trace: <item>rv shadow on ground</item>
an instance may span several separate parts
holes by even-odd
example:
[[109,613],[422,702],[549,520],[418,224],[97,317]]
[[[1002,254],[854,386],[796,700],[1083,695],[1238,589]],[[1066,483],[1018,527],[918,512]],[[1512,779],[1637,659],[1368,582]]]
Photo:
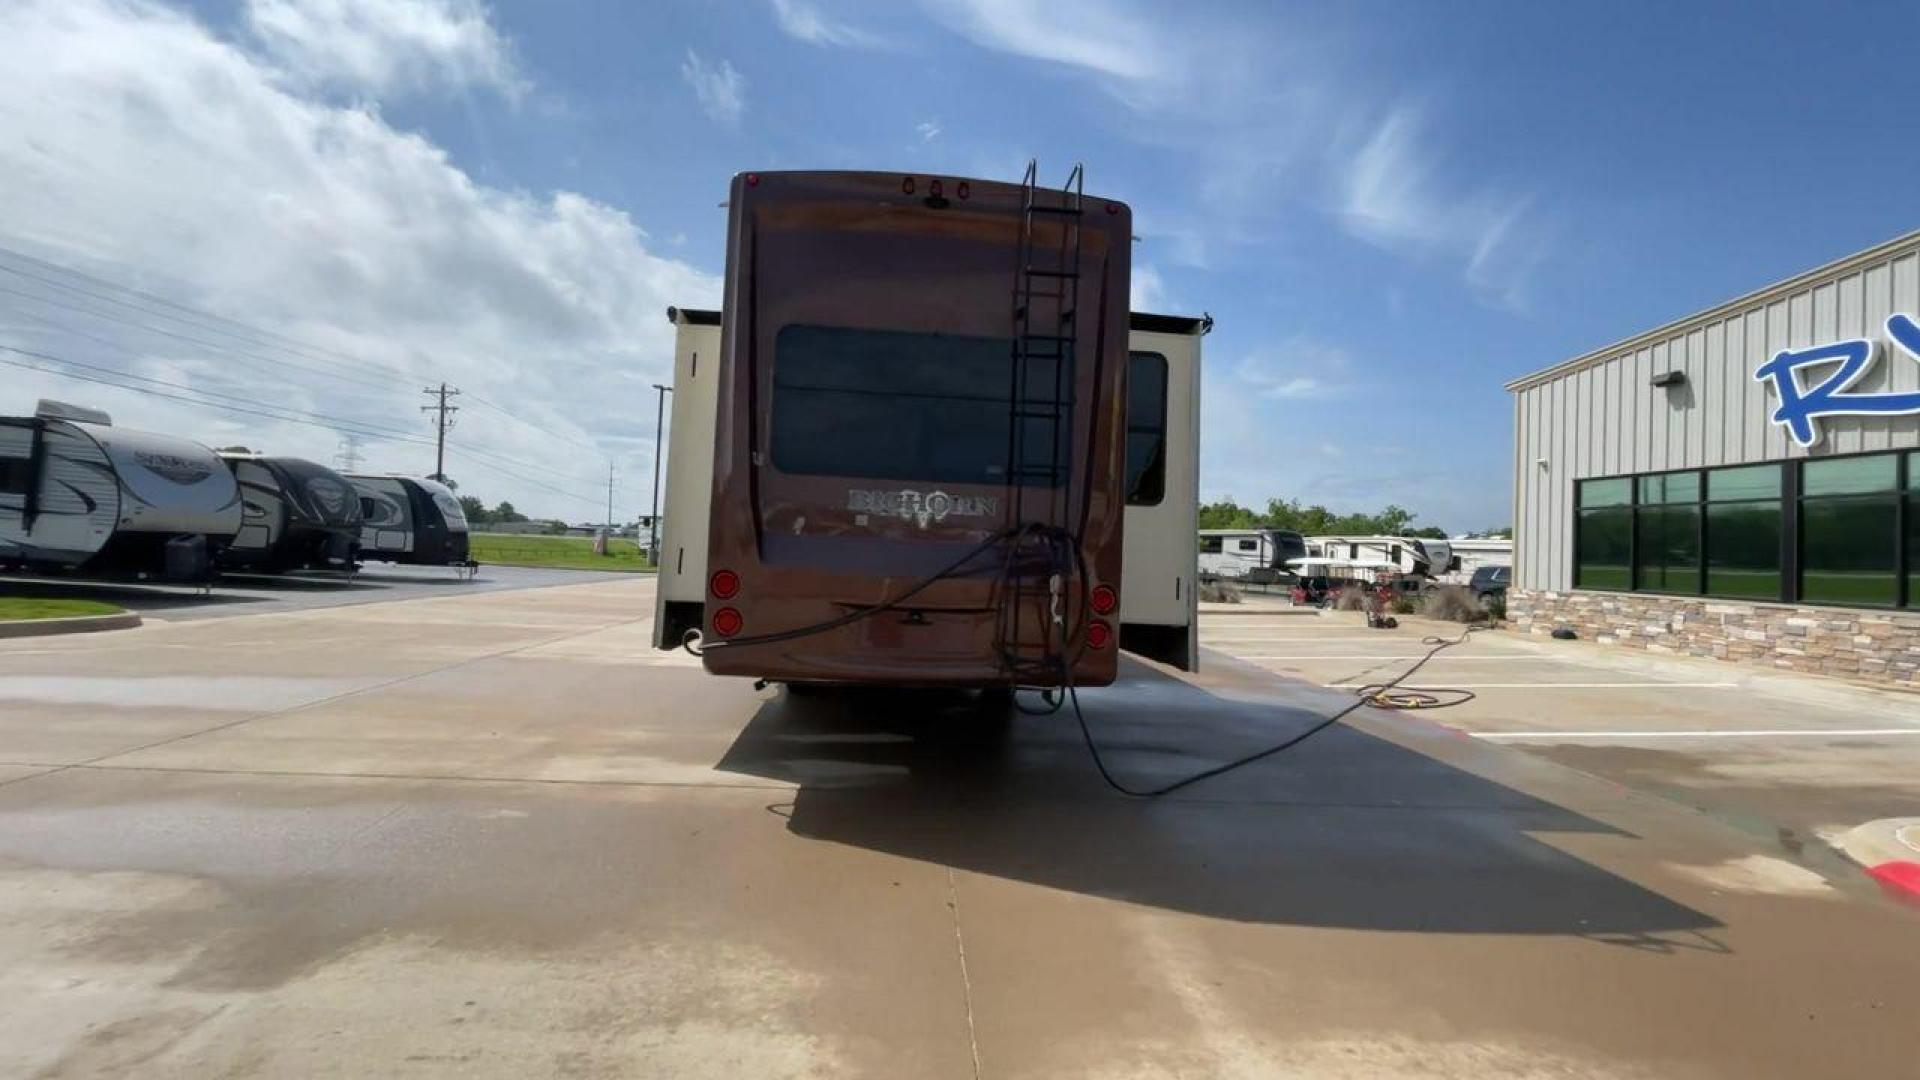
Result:
[[[1132,800],[1108,790],[1095,772],[1070,711],[1042,718],[985,711],[965,695],[861,692],[798,696],[785,691],[758,710],[717,766],[722,770],[800,783],[790,807],[776,807],[798,835],[1074,892],[1232,920],[1375,930],[1520,934],[1574,934],[1641,946],[1701,948],[1703,934],[1674,943],[1648,937],[1715,928],[1716,920],[1546,845],[1528,833],[1620,833],[1617,829],[1355,729],[1337,725],[1294,750],[1158,800]],[[1089,723],[1115,773],[1136,787],[1165,782],[1278,741],[1318,716],[1228,688],[1214,693],[1129,662],[1115,687],[1081,693]]]
[[99,580],[64,580],[41,578],[20,578],[0,576],[0,592],[8,596],[42,599],[82,599],[114,604],[138,612],[156,612],[179,608],[215,605],[257,603],[271,598],[220,591],[217,587],[211,592],[200,591],[196,587]]

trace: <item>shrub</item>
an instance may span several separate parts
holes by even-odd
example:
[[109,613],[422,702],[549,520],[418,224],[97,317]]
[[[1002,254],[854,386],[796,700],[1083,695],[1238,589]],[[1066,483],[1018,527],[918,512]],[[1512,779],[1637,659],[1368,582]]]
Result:
[[1495,620],[1505,620],[1507,616],[1507,610],[1506,597],[1504,593],[1497,593],[1490,596],[1486,603],[1486,610],[1489,617]]
[[1470,589],[1460,585],[1445,585],[1427,594],[1422,601],[1422,614],[1429,618],[1445,621],[1468,623],[1479,621],[1486,616]]
[[1391,606],[1391,611],[1395,614],[1413,614],[1417,609],[1418,605],[1413,598],[1403,595],[1394,597]]
[[1335,599],[1333,606],[1337,611],[1364,611],[1368,605],[1369,590],[1359,584],[1347,584],[1341,590]]
[[1200,600],[1204,602],[1217,603],[1237,604],[1242,602],[1242,592],[1238,587],[1232,584],[1216,580],[1200,582]]

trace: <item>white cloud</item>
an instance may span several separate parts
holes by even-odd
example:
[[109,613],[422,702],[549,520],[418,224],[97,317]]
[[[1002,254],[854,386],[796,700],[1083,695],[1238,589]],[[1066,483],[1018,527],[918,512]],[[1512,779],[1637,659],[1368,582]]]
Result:
[[[625,212],[577,194],[512,192],[478,183],[423,137],[394,130],[375,114],[307,97],[284,82],[280,69],[169,8],[123,0],[24,0],[0,6],[0,206],[7,206],[5,245],[352,357],[344,367],[315,352],[246,345],[203,329],[166,336],[154,328],[183,326],[8,275],[7,287],[47,295],[51,303],[0,295],[0,341],[262,403],[324,413],[425,435],[418,388],[444,379],[468,392],[449,446],[449,470],[472,494],[574,519],[597,517],[607,457],[575,444],[607,448],[623,478],[650,475],[651,383],[670,371],[672,335],[664,307],[716,305],[716,278],[648,250],[643,233]],[[100,404],[124,424],[330,460],[338,446],[335,432],[6,369],[0,412],[20,412],[39,394]],[[429,472],[432,447],[370,439],[363,452],[369,468]],[[624,513],[645,506],[645,479],[623,484],[617,503]],[[533,482],[515,480],[473,457],[473,449],[510,464]],[[511,411],[520,423],[480,404],[482,398]]]
[[1231,371],[1240,385],[1239,392],[1254,397],[1280,400],[1337,396],[1349,390],[1346,373],[1351,364],[1348,353],[1340,346],[1305,338],[1293,338],[1273,346],[1257,349],[1241,360]]
[[487,86],[515,98],[527,87],[513,60],[512,50],[491,24],[486,9],[476,0],[245,0],[244,21],[260,45],[284,71],[303,83],[380,97],[400,91],[445,87]]
[[745,110],[746,79],[725,58],[711,64],[689,47],[681,69],[683,78],[693,90],[700,105],[710,118],[729,126],[737,126]]
[[1130,307],[1134,312],[1166,312],[1170,304],[1164,281],[1160,273],[1151,265],[1137,263],[1132,267],[1130,297]]
[[929,0],[924,6],[929,15],[979,46],[1032,59],[1067,65],[1126,82],[1148,81],[1163,73],[1162,59],[1168,55],[1165,43],[1154,39],[1150,22],[1130,9],[1107,0],[1052,0],[1043,4],[1023,0]]
[[916,125],[916,131],[920,136],[923,143],[930,142],[941,134],[942,129],[938,121],[925,121]]
[[879,36],[846,23],[831,19],[806,0],[771,0],[777,23],[783,32],[796,39],[814,45],[859,48],[882,48],[888,43]]
[[1380,247],[1421,257],[1446,259],[1461,264],[1467,282],[1482,295],[1514,307],[1522,302],[1522,285],[1542,254],[1541,243],[1530,230],[1531,198],[1504,196],[1484,186],[1449,192],[1437,179],[1437,163],[1422,134],[1419,110],[1404,105],[1390,109],[1348,158],[1337,166],[1342,221],[1350,233]]

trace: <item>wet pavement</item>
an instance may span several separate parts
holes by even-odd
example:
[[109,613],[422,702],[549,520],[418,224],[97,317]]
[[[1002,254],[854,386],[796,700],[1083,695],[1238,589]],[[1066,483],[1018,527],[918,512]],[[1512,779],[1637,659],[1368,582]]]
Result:
[[89,599],[115,604],[143,614],[144,618],[180,621],[422,598],[617,580],[625,574],[530,567],[482,566],[470,578],[454,568],[370,563],[352,578],[325,574],[229,574],[212,589],[136,582],[0,575],[0,594],[11,596]]
[[[797,697],[705,675],[687,655],[647,652],[652,582],[627,580],[151,625],[112,634],[0,644],[0,1075],[1102,1076],[1898,1076],[1919,1051],[1920,918],[1857,876],[1810,869],[1765,837],[1537,756],[1407,715],[1363,714],[1288,753],[1157,801],[1127,800],[1102,785],[1070,716],[993,716],[967,697],[872,693]],[[1115,772],[1134,784],[1170,779],[1283,738],[1350,700],[1350,692],[1214,654],[1197,680],[1129,662],[1118,686],[1082,694],[1089,725]]]

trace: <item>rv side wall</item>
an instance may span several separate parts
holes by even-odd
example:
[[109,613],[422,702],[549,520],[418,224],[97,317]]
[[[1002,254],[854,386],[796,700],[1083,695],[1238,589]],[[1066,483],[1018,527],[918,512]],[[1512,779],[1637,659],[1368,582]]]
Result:
[[[1163,355],[1167,363],[1165,486],[1159,503],[1126,506],[1120,596],[1123,645],[1191,671],[1198,659],[1193,635],[1197,608],[1195,535],[1197,530],[1198,452],[1201,335],[1134,331],[1130,335],[1130,351]],[[1127,633],[1130,627],[1160,627],[1149,634]]]
[[693,627],[699,626],[698,608],[704,603],[719,367],[720,325],[694,323],[685,312],[678,314],[674,372],[663,496],[661,503],[660,567],[656,578],[655,648],[673,648],[679,645],[681,620],[672,619],[670,605],[693,605]]

